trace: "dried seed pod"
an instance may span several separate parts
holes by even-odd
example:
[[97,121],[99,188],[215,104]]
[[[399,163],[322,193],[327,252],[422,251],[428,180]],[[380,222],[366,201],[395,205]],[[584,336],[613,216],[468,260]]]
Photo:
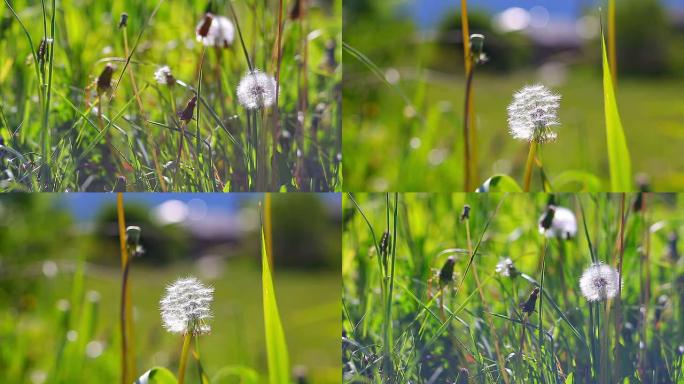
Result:
[[98,94],[106,93],[111,91],[112,87],[112,79],[114,68],[112,64],[107,64],[99,76],[97,80],[97,88]]
[[520,308],[522,309],[523,313],[530,314],[535,311],[536,303],[540,290],[538,287],[535,287],[531,293],[526,301],[520,304]]
[[193,118],[195,106],[196,106],[197,97],[193,96],[188,102],[186,106],[183,110],[178,112],[179,119],[184,122],[189,122]]
[[440,271],[439,275],[440,287],[445,286],[453,281],[454,277],[453,278],[454,270],[455,260],[453,256],[448,257]]

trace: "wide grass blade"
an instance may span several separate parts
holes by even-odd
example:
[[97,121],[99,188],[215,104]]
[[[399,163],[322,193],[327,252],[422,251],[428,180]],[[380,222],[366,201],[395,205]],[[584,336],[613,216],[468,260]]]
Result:
[[173,374],[167,369],[163,367],[154,367],[146,372],[136,380],[134,384],[173,384],[177,383],[177,380]]
[[602,36],[603,83],[604,93],[604,108],[606,127],[606,133],[609,162],[611,189],[612,192],[627,192],[632,190],[631,183],[632,178],[631,161],[623,129],[618,111],[610,67],[607,58],[605,42]]
[[270,384],[283,384],[289,382],[289,357],[284,333],[278,309],[272,280],[271,267],[266,248],[266,242],[263,227],[261,233],[262,267],[262,281],[265,334]]

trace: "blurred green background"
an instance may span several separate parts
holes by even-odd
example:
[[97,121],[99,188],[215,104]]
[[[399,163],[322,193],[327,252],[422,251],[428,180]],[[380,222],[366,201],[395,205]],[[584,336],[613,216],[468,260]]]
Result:
[[[344,172],[346,189],[352,191],[459,191],[463,189],[463,160],[462,131],[464,86],[461,28],[459,2],[438,0],[373,2],[368,0],[349,0],[344,3],[344,42],[378,67],[375,74],[347,48],[344,53]],[[512,139],[508,133],[506,108],[514,92],[527,84],[541,82],[562,95],[558,141],[543,146],[544,168],[552,183],[572,170],[578,178],[593,181],[601,191],[609,189],[601,74],[599,6],[605,17],[606,1],[534,1],[487,0],[468,2],[470,32],[485,34],[484,51],[490,60],[476,67],[474,83],[474,104],[478,143],[478,185],[495,173],[505,173],[521,180],[528,146]],[[617,65],[618,69],[617,101],[632,158],[633,173],[649,183],[654,190],[670,191],[684,189],[684,161],[679,153],[684,145],[684,33],[684,3],[665,0],[628,0],[616,2]],[[580,190],[580,185],[563,186],[570,191]]]
[[[58,377],[87,378],[89,382],[115,382],[119,380],[120,364],[119,314],[121,278],[114,194],[0,194],[0,370],[4,383],[51,383]],[[146,253],[132,261],[131,278],[137,376],[156,364],[177,370],[181,338],[165,331],[161,325],[159,302],[165,287],[179,277],[194,275],[215,288],[214,316],[211,333],[199,338],[203,366],[210,377],[224,366],[242,366],[254,369],[265,379],[266,363],[262,308],[258,203],[263,197],[257,194],[124,194],[127,224],[142,227],[141,241]],[[341,218],[339,194],[282,194],[273,196],[274,284],[294,372],[310,383],[335,383],[340,381],[340,356],[339,339]],[[97,308],[91,325],[82,325],[90,308]],[[190,363],[188,380],[195,380],[196,368]]]

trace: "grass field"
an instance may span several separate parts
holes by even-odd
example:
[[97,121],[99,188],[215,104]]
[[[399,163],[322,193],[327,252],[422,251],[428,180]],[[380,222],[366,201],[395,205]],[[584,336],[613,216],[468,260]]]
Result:
[[[564,383],[677,383],[684,380],[683,264],[677,241],[684,219],[681,195],[651,194],[640,195],[598,194],[409,194],[356,194],[345,198],[346,225],[343,236],[343,343],[344,381],[350,383],[506,383],[529,382]],[[617,270],[620,276],[587,273],[594,285],[580,284],[581,276],[597,261]],[[548,202],[556,204],[551,228],[545,234],[562,234],[562,238],[540,234],[542,218],[548,217]],[[566,207],[576,219],[574,228],[570,221],[560,207]],[[468,218],[461,219],[464,205],[470,206]]]
[[[47,191],[322,191],[339,190],[341,140],[339,83],[341,79],[340,52],[341,26],[341,1],[306,2],[209,0],[205,2],[148,0],[58,2],[46,1],[5,0],[2,8],[0,32],[0,161],[2,190]],[[256,69],[267,76],[257,83]],[[236,90],[244,80],[242,99]]]
[[[70,383],[83,381],[131,383],[154,366],[158,384],[191,382],[214,383],[338,383],[340,379],[340,274],[335,268],[293,267],[300,256],[283,248],[277,235],[271,252],[268,240],[260,241],[257,228],[237,241],[216,240],[215,230],[235,231],[218,223],[213,229],[204,224],[205,236],[190,237],[180,225],[171,231],[149,224],[140,226],[145,252],[139,255],[131,229],[126,230],[129,261],[121,265],[116,222],[101,227],[86,221],[75,221],[61,205],[60,196],[45,194],[12,194],[0,199],[0,375],[6,383]],[[190,331],[171,333],[168,320],[160,314],[160,308],[170,308],[160,301],[175,280],[193,276],[214,290],[210,306],[211,318],[192,317],[181,325],[189,330],[198,320],[211,327],[211,332],[199,334]],[[339,224],[315,221],[317,225],[333,230],[311,231],[334,243],[339,242]],[[168,255],[158,255],[162,241],[187,251],[173,263]],[[339,258],[339,247],[324,250],[311,241],[310,246],[322,259]],[[282,201],[294,202],[297,198],[275,197],[274,215],[289,216]],[[295,237],[302,228],[296,224],[283,231],[280,220],[274,220],[273,231]],[[191,296],[182,296],[177,305],[189,303],[171,313],[181,313],[194,307]],[[234,197],[250,208],[256,209],[257,198]],[[185,335],[191,335],[191,354],[181,352]],[[180,374],[182,361],[187,361],[186,375]],[[236,204],[227,194],[225,206]],[[284,341],[280,343],[279,329],[283,329]],[[216,223],[216,219],[207,217],[203,221]],[[111,203],[108,193],[102,200]],[[167,372],[170,380],[160,380]],[[274,268],[268,267],[270,255]]]
[[[406,105],[400,96],[370,72],[345,74],[345,131],[344,139],[346,188],[351,191],[375,190],[424,191],[447,191],[462,190],[463,148],[460,138],[462,128],[463,76],[415,71],[407,68],[397,68],[404,79],[400,85],[409,96],[418,113],[405,116]],[[684,110],[681,105],[680,89],[684,86],[684,80],[655,80],[622,78],[617,93],[620,111],[635,173],[647,174],[653,190],[681,190],[684,186],[684,164],[677,152],[684,142]],[[557,142],[546,144],[543,149],[544,167],[554,185],[554,178],[560,181],[564,172],[572,170],[594,175],[597,190],[608,190],[608,161],[604,123],[601,78],[592,70],[570,70],[567,82],[554,90],[563,95],[559,115],[560,123]],[[534,72],[521,72],[503,76],[479,73],[474,93],[477,126],[480,184],[496,173],[508,173],[518,180],[522,179],[527,151],[526,146],[508,136],[506,108],[514,92],[524,85],[536,82],[538,77]],[[373,89],[374,95],[363,103],[368,89]],[[581,190],[582,186],[572,184],[569,189]],[[532,180],[540,188],[539,179]],[[367,87],[368,82],[376,85],[371,88]]]
[[[339,382],[340,351],[339,346],[339,274],[333,272],[313,274],[299,272],[275,271],[275,282],[283,324],[290,349],[290,358],[293,366],[299,366],[310,382],[331,383]],[[262,373],[260,382],[267,382],[263,372],[267,372],[263,327],[260,270],[254,263],[243,258],[228,262],[220,279],[205,281],[213,286],[216,292],[212,333],[199,339],[203,366],[211,379],[224,367],[239,366]],[[32,310],[21,313],[2,311],[2,326],[4,379],[14,383],[33,383],[32,377],[46,374],[52,383],[58,370],[56,355],[63,340],[58,336],[67,331],[60,323],[61,315],[57,308],[58,300],[71,298],[73,274],[65,271],[53,279],[45,281],[40,294],[23,298],[34,303]],[[158,268],[134,266],[131,280],[135,318],[136,349],[138,376],[153,366],[165,366],[174,371],[178,363],[181,339],[165,331],[161,326],[159,312],[159,301],[167,284],[179,277],[198,274],[197,268],[190,264],[179,264],[170,267]],[[87,292],[94,291],[100,293],[99,308],[90,341],[100,342],[103,348],[100,355],[94,358],[84,355],[71,357],[82,360],[78,377],[100,382],[117,382],[119,378],[120,340],[117,335],[120,294],[120,271],[115,268],[104,268],[90,265],[82,286]],[[187,382],[196,382],[196,368],[192,367]],[[69,260],[57,260],[59,267],[68,271]],[[218,383],[234,383],[236,378],[211,381]]]

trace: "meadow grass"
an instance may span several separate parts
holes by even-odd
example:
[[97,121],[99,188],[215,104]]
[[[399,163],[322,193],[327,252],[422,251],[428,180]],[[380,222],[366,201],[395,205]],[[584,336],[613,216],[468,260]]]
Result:
[[[57,4],[47,1],[5,0],[3,7],[4,22],[0,31],[0,117],[1,190],[50,191],[325,191],[340,190],[341,130],[340,63],[341,1],[335,0],[316,3],[275,0],[263,2],[212,0],[207,2],[147,0],[65,2]],[[249,109],[239,100],[238,85],[249,71],[258,69],[275,80],[275,94],[256,101],[263,106]],[[211,11],[213,23],[221,16],[234,26],[230,46],[204,46],[196,37],[196,29],[203,24],[205,11]],[[168,65],[172,77],[155,78],[155,72]],[[112,71],[103,77],[106,65],[112,65]]]
[[[682,223],[683,208],[680,195],[652,194],[400,194],[396,205],[392,194],[356,194],[345,197],[344,204],[347,219],[343,236],[343,344],[344,382],[351,383],[500,383],[517,382],[582,383],[646,382],[672,383],[684,380],[684,321],[682,317],[684,268],[676,242]],[[380,266],[373,234],[388,229],[387,215],[397,212],[397,231],[392,243],[396,250],[395,266],[388,277]],[[603,284],[603,276],[589,285],[591,292],[606,300],[590,301],[579,280],[591,265],[602,262],[619,272],[619,281],[609,279],[610,287],[594,289],[594,284]],[[561,237],[540,234],[540,221],[552,211],[553,228]],[[383,280],[393,281],[396,288],[391,298],[391,313],[385,312]],[[576,219],[574,228],[558,230],[566,219],[560,207],[567,207]],[[390,328],[391,348],[387,349],[386,328]],[[460,214],[465,204],[470,206],[469,216]],[[511,258],[510,267],[501,260]],[[453,271],[445,268],[453,260]]]
[[[1,259],[0,283],[11,288],[16,280],[39,287],[32,290],[17,289],[23,296],[11,298],[12,304],[0,311],[0,365],[5,383],[40,382],[65,383],[86,379],[99,382],[133,382],[138,376],[141,383],[165,383],[188,382],[217,383],[283,383],[301,380],[324,383],[339,383],[340,273],[281,270],[270,271],[265,240],[257,240],[263,251],[257,264],[255,254],[233,255],[221,268],[220,278],[201,278],[214,287],[215,297],[212,306],[211,334],[200,335],[187,332],[184,337],[166,332],[160,321],[160,300],[166,287],[180,276],[203,275],[206,271],[201,262],[194,263],[182,262],[162,267],[141,263],[132,227],[123,232],[126,240],[122,246],[129,261],[118,268],[113,258],[111,265],[91,264],[86,262],[88,252],[96,248],[89,240],[71,236],[63,239],[65,254],[47,254],[44,261],[20,267],[9,259]],[[45,264],[55,265],[55,274],[45,275]],[[286,345],[284,339],[295,340]]]
[[[401,90],[404,96],[385,86],[373,73],[345,72],[345,96],[344,145],[345,159],[355,159],[345,162],[345,188],[350,191],[424,191],[447,192],[463,189],[463,143],[461,139],[463,95],[454,89],[463,89],[465,80],[461,76],[406,67],[396,67],[402,75]],[[602,80],[594,70],[578,65],[570,65],[566,83],[553,89],[563,96],[559,113],[558,141],[543,146],[544,170],[553,191],[603,191],[611,189],[604,118]],[[626,77],[621,79],[616,94],[627,144],[630,149],[633,174],[646,174],[652,190],[680,190],[683,186],[684,166],[677,151],[684,137],[681,133],[681,111],[679,91],[683,81]],[[506,108],[514,91],[536,79],[537,74],[529,70],[505,75],[478,72],[474,96],[478,135],[479,186],[491,175],[506,174],[521,183],[528,151],[519,143],[507,134]],[[532,180],[532,190],[542,189],[540,176],[536,173]],[[381,74],[386,68],[379,68]]]

